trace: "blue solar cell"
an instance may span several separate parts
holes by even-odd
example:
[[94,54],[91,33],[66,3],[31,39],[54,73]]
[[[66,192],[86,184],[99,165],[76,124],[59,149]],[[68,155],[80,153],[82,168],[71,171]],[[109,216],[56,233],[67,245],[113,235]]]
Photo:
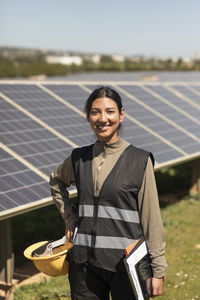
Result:
[[1,178],[0,177],[0,182],[1,190],[2,192],[6,192],[6,191],[10,190],[11,186]]
[[29,202],[42,199],[50,196],[49,187],[48,183],[41,177],[27,167],[2,149],[0,149],[1,158],[0,159],[1,170],[0,179],[1,192],[0,193],[0,211],[20,206],[20,205],[29,203]]
[[200,92],[200,86],[198,85],[192,85],[191,88],[199,92]]
[[[156,161],[160,163],[163,162],[167,161],[161,153],[166,152],[174,153],[173,154],[173,158],[178,158],[182,156],[182,154],[177,151],[167,144],[141,127],[136,124],[133,124],[130,120],[126,119],[120,130],[120,135],[124,137],[127,141],[136,146],[152,152],[153,152]],[[163,158],[163,161],[159,159]]]
[[37,195],[42,198],[49,197],[50,197],[50,191],[49,186],[46,182],[38,186],[32,186],[31,190]]
[[15,179],[19,182],[21,182],[21,185],[24,186],[25,186],[33,184],[33,179],[31,175],[32,175],[32,171],[28,170],[26,172],[20,173],[16,173],[14,176]]
[[[191,127],[196,125],[196,123],[184,114],[174,108],[163,102],[149,93],[143,90],[142,88],[138,87],[134,87],[133,90],[133,95],[135,95],[135,91],[138,98],[155,110],[159,112],[171,120],[176,122],[179,125],[182,121],[183,120],[187,120],[187,124],[190,126],[187,128],[188,127],[184,128],[187,129]],[[181,100],[178,102],[178,106],[177,109],[182,108],[181,105],[185,101]],[[193,106],[189,104],[188,103],[187,108],[188,109],[190,108],[193,112],[195,107],[191,107]],[[198,120],[200,120],[199,114],[197,117],[196,110],[194,116]],[[138,89],[140,89],[140,90],[138,94]],[[148,88],[150,88],[149,85]],[[192,113],[191,116],[193,116]],[[185,111],[188,112],[187,110]]]
[[10,155],[5,151],[1,148],[0,149],[0,159],[2,160],[6,160],[10,158]]
[[157,158],[157,162],[161,163],[165,163],[166,162],[170,163],[170,161],[177,160],[178,157],[177,156],[176,150],[175,152],[173,149],[168,149],[170,150],[158,153]]
[[22,171],[26,170],[26,166],[22,164],[18,161],[16,159],[15,163],[13,163],[13,159],[12,158],[6,159],[5,159],[2,157],[0,161],[1,163],[1,167],[4,171],[4,174],[9,173],[17,172],[18,171]]
[[0,213],[1,211],[5,211],[5,210],[13,208],[19,206],[15,204],[18,204],[6,196],[6,194],[0,194]]
[[180,86],[174,85],[173,88],[178,91],[182,93],[185,96],[189,98],[195,102],[200,105],[200,96],[196,95],[196,94],[189,90],[184,86]]
[[58,85],[50,84],[44,86],[59,96],[73,105],[81,111],[83,112],[84,110],[84,106],[85,102],[89,95],[89,93],[84,90],[80,87],[76,85]]
[[171,103],[175,105],[179,108],[188,113],[192,116],[196,118],[198,120],[200,120],[199,112],[198,111],[194,106],[189,103],[184,101],[173,93],[168,90],[162,86],[157,86],[159,85],[153,86],[148,85],[149,90],[150,89],[167,100]]
[[18,206],[27,204],[35,201],[38,200],[43,199],[41,198],[33,192],[31,188],[25,187],[23,188],[25,189],[13,190],[6,193],[7,197],[12,200],[12,201],[17,204],[14,206],[18,207]]

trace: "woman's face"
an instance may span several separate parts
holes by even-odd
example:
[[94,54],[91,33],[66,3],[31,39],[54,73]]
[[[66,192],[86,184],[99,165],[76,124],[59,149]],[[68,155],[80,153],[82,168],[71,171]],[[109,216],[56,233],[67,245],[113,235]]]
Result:
[[98,98],[93,101],[88,119],[89,122],[97,137],[97,140],[103,142],[107,143],[111,143],[117,141],[118,137],[118,129],[119,125],[123,122],[124,118],[124,109],[123,107],[120,114],[118,108],[118,107],[115,101],[111,99],[106,97],[101,97],[103,98]]

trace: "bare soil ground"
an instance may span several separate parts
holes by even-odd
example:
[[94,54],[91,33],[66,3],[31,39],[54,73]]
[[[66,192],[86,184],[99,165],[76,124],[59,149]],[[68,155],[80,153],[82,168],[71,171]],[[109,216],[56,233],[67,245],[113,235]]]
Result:
[[14,269],[12,284],[8,285],[5,285],[0,283],[0,300],[6,299],[7,300],[13,300],[14,298],[14,290],[19,287],[23,285],[31,284],[37,282],[39,282],[45,279],[49,278],[50,277],[38,271],[32,262],[33,261],[27,261],[26,263],[21,266]]
[[14,273],[13,279],[17,282],[15,286],[21,286],[25,284],[30,284],[34,282],[37,282],[45,278],[46,278],[50,277],[42,273],[37,270],[32,262],[33,261],[28,262],[21,266],[22,267],[15,268]]

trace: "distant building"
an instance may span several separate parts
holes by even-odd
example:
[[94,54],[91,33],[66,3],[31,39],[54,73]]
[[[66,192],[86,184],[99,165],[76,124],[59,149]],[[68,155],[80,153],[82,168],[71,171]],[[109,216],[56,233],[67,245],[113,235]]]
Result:
[[184,56],[180,59],[182,59],[182,63],[183,61],[185,64],[189,64],[193,61],[192,60],[190,57]]
[[200,51],[196,51],[195,56],[194,57],[196,61],[200,61]]
[[171,62],[175,64],[178,62],[179,58],[180,57],[174,56],[170,58],[168,58],[168,60],[171,59]]
[[50,64],[56,64],[56,63],[64,65],[71,65],[73,64],[78,65],[82,65],[83,61],[81,57],[79,56],[53,56],[47,55],[46,58],[46,62]]
[[101,59],[101,55],[97,54],[95,54],[91,56],[91,61],[96,64],[98,64],[99,63]]
[[101,59],[101,55],[97,54],[86,54],[81,57],[83,57],[83,61],[87,62],[91,62],[92,63],[97,64],[99,63]]
[[193,60],[189,57],[185,56],[181,58],[183,64],[187,67],[191,67],[193,64]]
[[123,55],[118,54],[114,54],[112,55],[111,56],[112,60],[116,62],[124,62],[125,60],[125,56]]
[[143,59],[144,61],[144,57],[142,56],[137,55],[133,56],[129,56],[127,59],[128,61],[137,63],[142,61]]

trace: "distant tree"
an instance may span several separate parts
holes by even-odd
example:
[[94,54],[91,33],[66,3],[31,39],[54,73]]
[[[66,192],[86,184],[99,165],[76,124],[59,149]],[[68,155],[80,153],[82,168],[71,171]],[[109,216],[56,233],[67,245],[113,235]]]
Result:
[[102,55],[100,61],[100,63],[108,63],[113,62],[112,57],[109,55]]

